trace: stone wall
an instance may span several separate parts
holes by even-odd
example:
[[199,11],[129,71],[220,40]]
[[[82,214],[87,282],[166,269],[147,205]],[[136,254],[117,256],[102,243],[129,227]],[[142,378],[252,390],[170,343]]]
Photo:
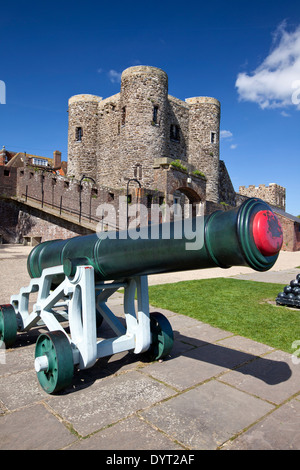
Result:
[[[184,162],[188,162],[189,156],[188,150],[189,138],[189,127],[190,109],[188,104],[168,94],[168,111],[166,131],[166,135],[165,137],[167,145],[167,150],[166,155],[171,158],[180,160]],[[179,139],[175,139],[170,135],[171,131],[171,125],[176,126],[179,132]]]
[[197,168],[204,173],[207,179],[207,186],[206,191],[207,195],[207,199],[213,202],[218,202],[219,159],[219,135],[220,113],[220,102],[214,98],[206,97],[196,97],[185,100],[190,105],[189,132],[189,156],[188,160]]
[[0,174],[1,192],[1,196],[4,197],[8,197],[15,196],[17,193],[17,168],[5,168],[4,166],[0,166]]
[[219,163],[219,201],[230,205],[233,206],[240,205],[238,204],[237,203],[237,199],[235,191],[229,175],[225,164],[224,161],[220,160]]
[[[120,148],[119,174],[124,180],[134,177],[134,170],[136,165],[140,165],[140,175],[139,179],[143,187],[148,188],[153,187],[153,166],[154,156],[162,157],[167,155],[167,141],[166,136],[168,125],[168,77],[161,69],[149,67],[131,67],[123,72],[121,79],[121,96],[120,100],[121,112]],[[156,117],[153,115],[156,111]]]
[[256,197],[261,199],[268,203],[285,211],[286,192],[285,188],[274,183],[270,183],[268,187],[267,185],[261,184],[257,187],[254,185],[249,185],[248,187],[242,186],[239,187],[239,193],[243,196],[252,197]]
[[276,217],[277,216],[281,224],[283,231],[283,243],[282,250],[287,251],[300,251],[300,218],[298,223],[291,219],[280,214],[276,213]]
[[125,191],[120,191],[106,187],[95,185],[88,177],[81,181],[74,178],[63,177],[49,172],[27,168],[18,169],[18,184],[17,195],[19,199],[25,202],[39,204],[44,210],[53,209],[65,216],[70,216],[78,220],[87,221],[98,223],[101,216],[98,209],[99,205],[109,203],[115,205],[117,211],[118,196],[125,195]]
[[33,238],[39,241],[46,241],[56,239],[65,239],[80,235],[86,235],[94,232],[77,224],[73,224],[65,220],[16,201],[0,200],[0,216],[1,220],[0,227],[0,236],[3,243],[24,243],[26,238]]
[[70,156],[68,160],[68,175],[73,176],[80,180],[83,175],[95,178],[97,173],[97,149],[98,137],[97,133],[98,129],[98,105],[102,98],[92,95],[77,95],[70,98],[68,110],[69,116],[68,145],[68,152]]
[[121,166],[119,146],[120,146],[120,135],[121,127],[120,118],[121,114],[120,107],[120,94],[118,94],[99,102],[98,113],[98,125],[97,160],[97,172],[95,178],[98,183],[105,186],[111,186],[117,188],[124,186],[121,176]]
[[0,198],[0,239],[1,243],[20,243],[21,238],[18,233],[17,227],[18,223],[19,211],[16,207],[13,202],[6,199]]

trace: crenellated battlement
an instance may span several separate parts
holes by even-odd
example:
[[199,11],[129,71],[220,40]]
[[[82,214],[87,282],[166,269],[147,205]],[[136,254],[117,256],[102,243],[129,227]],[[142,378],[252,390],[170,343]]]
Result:
[[286,189],[283,187],[275,183],[270,183],[268,187],[264,184],[260,184],[259,186],[251,185],[247,186],[249,187],[243,186],[239,186],[239,194],[244,196],[251,197],[256,197],[261,199],[272,205],[281,209],[285,211],[286,201]]

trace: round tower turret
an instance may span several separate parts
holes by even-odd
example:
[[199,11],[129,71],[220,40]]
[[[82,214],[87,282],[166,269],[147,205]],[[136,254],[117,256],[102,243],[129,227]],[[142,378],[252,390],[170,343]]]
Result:
[[68,176],[73,176],[79,180],[83,175],[95,178],[97,173],[97,135],[98,113],[98,106],[102,98],[98,96],[87,94],[79,94],[71,97],[68,102],[69,106],[68,110],[69,116],[68,143]]
[[217,99],[210,97],[193,97],[185,100],[188,104],[190,109],[189,114],[189,163],[193,164],[196,168],[204,173],[207,179],[206,192],[206,197],[208,201],[218,202],[219,158],[220,115],[220,103]]
[[[151,185],[153,177],[153,166],[154,158],[158,156],[162,157],[167,155],[166,146],[168,103],[168,76],[164,71],[156,67],[144,66],[134,66],[123,71],[121,79],[120,108],[120,134],[121,144],[120,173],[124,179],[137,176],[144,187]],[[138,165],[138,175],[135,169]]]

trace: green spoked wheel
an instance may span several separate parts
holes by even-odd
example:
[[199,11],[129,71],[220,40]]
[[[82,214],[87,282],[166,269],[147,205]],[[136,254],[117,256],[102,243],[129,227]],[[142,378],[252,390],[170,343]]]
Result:
[[151,345],[149,349],[146,353],[148,360],[158,360],[162,358],[167,356],[170,352],[173,346],[174,339],[173,332],[172,328],[169,322],[165,316],[159,312],[151,312],[150,315],[150,327],[151,331],[152,339]]
[[11,347],[14,343],[16,339],[17,331],[17,320],[14,308],[11,304],[0,305],[0,348],[4,342],[6,348]]
[[68,339],[62,331],[54,331],[39,335],[36,345],[35,354],[35,368],[39,382],[43,389],[49,394],[57,392],[67,387],[71,383],[74,370],[74,366],[72,349]]

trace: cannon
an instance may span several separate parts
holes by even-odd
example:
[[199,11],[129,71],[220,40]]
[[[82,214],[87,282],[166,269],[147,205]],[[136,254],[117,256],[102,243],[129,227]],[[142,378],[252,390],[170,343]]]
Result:
[[[159,312],[149,313],[148,276],[152,274],[214,267],[249,266],[256,271],[265,271],[271,268],[276,261],[282,244],[282,230],[279,222],[269,206],[260,199],[250,198],[238,207],[228,211],[216,211],[209,215],[191,219],[197,243],[191,246],[191,237],[177,227],[187,221],[172,222],[168,226],[168,231],[164,233],[165,224],[160,224],[157,231],[151,226],[146,227],[142,235],[138,237],[129,231],[109,232],[76,237],[65,240],[46,241],[34,247],[28,257],[27,266],[31,279],[29,285],[21,288],[19,294],[11,296],[10,304],[0,305],[0,338],[8,348],[13,345],[18,331],[29,331],[32,327],[43,324],[47,330],[39,336],[36,343],[34,367],[41,387],[48,393],[54,393],[67,387],[72,383],[74,368],[85,369],[92,367],[99,358],[110,356],[125,351],[148,355],[149,360],[158,360],[169,355],[173,345],[173,330],[167,318]],[[112,294],[122,287],[124,291],[124,319],[115,314],[107,304]],[[104,319],[116,335],[111,338],[98,339],[96,332]],[[37,299],[31,311],[29,298],[32,293],[36,293]]]

